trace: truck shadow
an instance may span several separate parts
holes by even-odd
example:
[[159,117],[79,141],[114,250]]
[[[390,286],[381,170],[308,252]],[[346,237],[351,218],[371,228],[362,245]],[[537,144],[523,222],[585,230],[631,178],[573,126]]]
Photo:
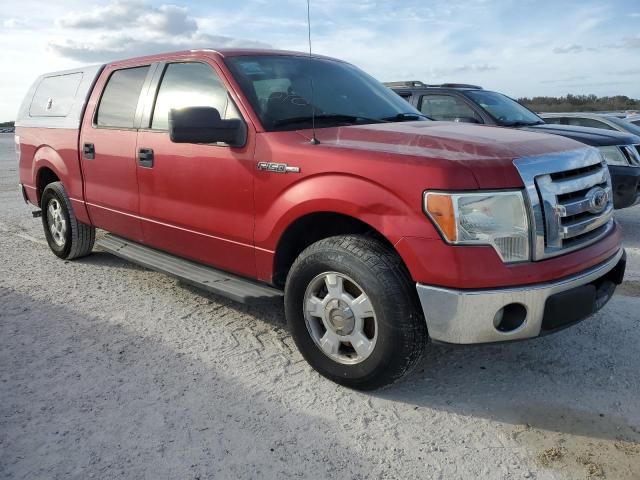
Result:
[[[10,478],[59,478],[70,475],[74,478],[215,478],[282,478],[283,472],[300,478],[312,470],[322,478],[329,478],[338,465],[353,464],[359,471],[367,471],[368,466],[361,453],[344,439],[326,434],[332,427],[330,420],[296,409],[294,404],[286,404],[235,379],[217,363],[215,351],[204,351],[182,343],[177,335],[161,337],[159,329],[152,332],[131,329],[124,314],[95,316],[28,296],[5,287],[0,287],[0,437],[0,471]],[[304,461],[289,462],[301,453],[294,439],[301,430],[311,448],[304,452]]]
[[[612,440],[621,438],[640,441],[640,423],[633,425],[624,417],[625,411],[640,410],[640,384],[637,380],[640,369],[640,358],[635,353],[639,339],[636,325],[611,310],[620,302],[631,302],[629,298],[616,295],[610,305],[595,317],[578,325],[545,338],[509,344],[478,346],[450,346],[430,344],[424,360],[417,370],[399,383],[381,391],[367,394],[380,399],[487,419],[517,426],[526,425],[544,430]],[[257,305],[245,306],[185,284],[179,284],[187,291],[243,315],[257,318],[278,330],[286,328],[282,300],[268,300]],[[105,253],[98,253],[79,261],[108,267],[147,270]],[[625,312],[633,312],[634,305],[626,305]]]

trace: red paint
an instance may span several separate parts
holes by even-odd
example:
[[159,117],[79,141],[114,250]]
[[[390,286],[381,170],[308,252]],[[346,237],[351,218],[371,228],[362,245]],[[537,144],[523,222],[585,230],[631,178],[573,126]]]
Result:
[[[562,137],[482,126],[436,122],[412,122],[318,129],[319,146],[310,144],[310,131],[266,133],[222,61],[222,54],[211,51],[193,51],[139,58],[108,65],[99,77],[87,105],[81,131],[17,127],[21,142],[20,177],[32,202],[36,203],[36,179],[40,168],[47,167],[57,174],[72,198],[77,217],[83,221],[178,255],[261,280],[272,281],[274,256],[283,232],[297,219],[315,212],[335,212],[351,216],[369,224],[394,244],[416,282],[462,288],[476,288],[537,283],[564,277],[593,266],[614,253],[620,246],[619,230],[593,246],[566,255],[535,263],[504,265],[491,247],[453,247],[445,244],[422,211],[422,196],[425,189],[460,190],[522,188],[522,182],[512,163],[514,158],[575,149],[582,145]],[[207,63],[217,70],[248,126],[248,143],[242,148],[171,143],[167,131],[98,129],[91,122],[106,80],[113,69],[161,61],[190,59]],[[256,170],[260,161],[284,163],[301,168],[298,174],[280,174]],[[155,150],[154,168],[148,169],[137,165],[137,149],[148,148]],[[97,156],[92,160],[82,159],[77,150],[84,143],[94,143]],[[236,51],[226,55],[260,52]]]

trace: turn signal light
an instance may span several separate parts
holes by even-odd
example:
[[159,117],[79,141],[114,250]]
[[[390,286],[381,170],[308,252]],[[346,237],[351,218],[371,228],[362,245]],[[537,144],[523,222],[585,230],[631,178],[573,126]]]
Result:
[[442,233],[449,242],[457,242],[457,228],[452,197],[448,194],[441,194],[430,192],[425,196],[425,208],[428,214],[438,226]]

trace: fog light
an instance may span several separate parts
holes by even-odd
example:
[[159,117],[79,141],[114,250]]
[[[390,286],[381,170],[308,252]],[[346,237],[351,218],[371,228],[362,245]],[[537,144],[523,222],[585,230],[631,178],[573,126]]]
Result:
[[525,322],[527,314],[526,306],[518,303],[511,303],[500,309],[495,315],[493,321],[494,327],[501,332],[506,333],[514,331],[521,327]]

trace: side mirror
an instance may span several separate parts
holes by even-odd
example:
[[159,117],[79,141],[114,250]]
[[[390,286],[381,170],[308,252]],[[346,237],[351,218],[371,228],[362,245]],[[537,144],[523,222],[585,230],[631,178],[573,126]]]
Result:
[[171,141],[175,143],[191,143],[206,144],[222,142],[234,147],[241,147],[246,144],[247,132],[246,124],[240,119],[222,120],[217,109],[210,107],[188,107],[180,109],[171,109],[169,113],[169,133]]
[[473,117],[457,117],[452,120],[455,122],[466,123],[470,123],[479,124],[480,122],[477,118]]

